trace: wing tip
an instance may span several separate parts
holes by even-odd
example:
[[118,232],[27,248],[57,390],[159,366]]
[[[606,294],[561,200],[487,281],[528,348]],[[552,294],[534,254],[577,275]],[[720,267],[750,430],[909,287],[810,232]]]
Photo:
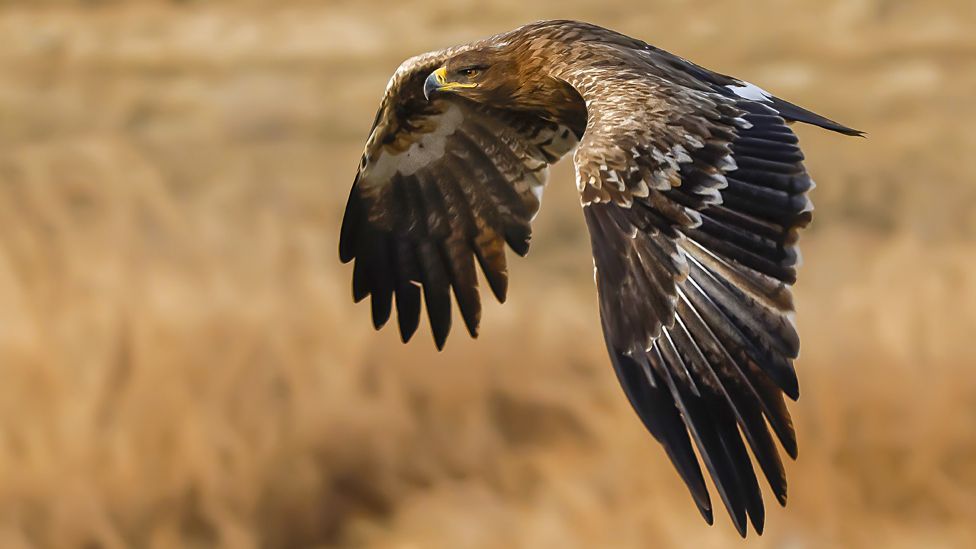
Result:
[[340,227],[339,242],[338,248],[340,261],[344,264],[350,262],[356,255],[356,250],[358,238],[361,231],[360,226],[362,218],[362,201],[359,195],[358,180],[358,176],[350,191]]
[[785,120],[790,121],[795,121],[813,125],[848,136],[867,138],[866,132],[849,127],[785,100],[775,97],[771,97],[773,108],[782,115]]
[[794,402],[798,401],[800,397],[799,381],[794,372],[793,375],[785,379],[781,388],[786,395]]
[[753,512],[749,512],[750,520],[754,530],[758,536],[762,535],[764,531],[765,521],[765,512],[760,502],[760,506],[758,510]]
[[447,338],[446,334],[441,335],[434,333],[433,337],[436,349],[439,352],[443,351],[446,344],[446,340]]
[[415,333],[415,329],[411,330],[404,330],[401,324],[399,333],[402,344],[407,344],[411,339]]
[[743,539],[747,539],[747,523],[746,514],[743,510],[740,517],[738,513],[733,513],[730,508],[730,514],[734,526],[739,535]]
[[389,318],[388,314],[385,318],[379,316],[375,313],[373,313],[372,318],[372,324],[375,331],[380,331],[386,324]]
[[392,309],[392,291],[388,293],[382,290],[376,291],[371,292],[371,312],[373,327],[377,331],[383,328],[391,317]]
[[438,351],[443,351],[451,328],[451,316],[449,312],[445,319],[439,320],[434,318],[430,318],[431,326],[431,331],[435,346]]
[[[792,438],[787,441],[780,440],[788,456],[793,460],[797,460],[798,456],[798,447],[796,443],[795,438]],[[785,500],[785,492],[784,494],[784,502]]]
[[409,342],[415,333],[419,326],[421,309],[421,293],[420,288],[407,281],[402,281],[396,291],[397,322],[401,341],[405,344]]
[[698,509],[705,522],[711,527],[714,523],[714,518],[712,510],[710,507],[704,507],[699,504]]

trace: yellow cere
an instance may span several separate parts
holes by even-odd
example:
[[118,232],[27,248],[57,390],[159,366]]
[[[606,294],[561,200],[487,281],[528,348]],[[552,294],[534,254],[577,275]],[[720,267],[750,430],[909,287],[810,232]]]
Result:
[[473,88],[478,85],[474,83],[449,82],[446,80],[447,72],[443,66],[433,72],[438,85],[438,91],[449,91],[454,89],[467,88]]

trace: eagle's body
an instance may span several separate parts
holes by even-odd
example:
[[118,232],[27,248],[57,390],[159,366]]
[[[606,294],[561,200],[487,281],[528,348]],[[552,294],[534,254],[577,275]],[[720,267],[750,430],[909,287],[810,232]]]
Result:
[[340,259],[354,260],[353,289],[356,301],[371,295],[373,322],[377,329],[388,321],[395,300],[402,339],[408,341],[418,326],[423,297],[437,347],[442,347],[451,325],[451,290],[469,332],[475,337],[481,314],[475,261],[500,301],[508,289],[504,243],[521,256],[528,252],[531,221],[538,211],[548,166],[574,148],[577,186],[591,237],[603,330],[615,371],[633,407],[674,463],[707,521],[712,521],[711,503],[692,445],[693,441],[739,531],[744,535],[747,515],[761,533],[764,513],[758,483],[746,449],[747,443],[779,502],[786,503],[786,476],[766,422],[790,456],[796,456],[795,435],[782,395],[798,398],[798,386],[792,363],[799,350],[789,286],[795,281],[797,231],[809,222],[812,208],[806,194],[813,186],[789,122],[802,121],[854,136],[860,133],[779,99],[749,83],[715,73],[634,39],[590,24],[546,20],[477,42],[411,58],[400,66],[387,87],[349,199],[340,238]]

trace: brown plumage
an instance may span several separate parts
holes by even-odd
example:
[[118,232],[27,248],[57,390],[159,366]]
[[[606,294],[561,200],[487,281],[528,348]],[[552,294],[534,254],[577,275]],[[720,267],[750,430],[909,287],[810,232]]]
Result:
[[383,326],[395,305],[402,339],[408,341],[418,326],[423,301],[437,347],[442,348],[451,326],[451,291],[467,330],[476,337],[481,311],[475,263],[480,266],[495,297],[504,302],[508,281],[504,245],[525,256],[549,166],[574,147],[577,185],[591,238],[604,336],[616,374],[635,411],[672,460],[704,518],[711,524],[713,511],[693,443],[738,531],[745,536],[747,518],[761,534],[764,518],[763,502],[747,445],[780,504],[786,504],[786,475],[769,427],[789,456],[796,457],[795,433],[782,395],[799,398],[793,361],[799,351],[790,290],[797,272],[797,231],[810,221],[812,207],[806,194],[813,186],[789,122],[801,121],[853,136],[858,132],[770,95],[752,84],[715,73],[642,42],[590,24],[546,20],[471,44],[416,56],[400,66],[389,83],[351,191],[340,235],[340,258],[353,261],[353,294],[357,301],[370,296],[374,326]]

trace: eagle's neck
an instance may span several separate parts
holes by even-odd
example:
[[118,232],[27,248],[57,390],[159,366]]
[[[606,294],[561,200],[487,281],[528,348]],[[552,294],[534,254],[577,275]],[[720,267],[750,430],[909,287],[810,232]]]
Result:
[[542,54],[554,46],[550,39],[532,36],[528,36],[521,40],[512,40],[508,50],[511,66],[508,72],[511,79],[498,90],[504,93],[505,97],[498,97],[499,101],[506,103],[504,107],[531,112],[542,118],[570,127],[579,139],[585,129],[587,118],[586,104],[580,94],[560,76],[560,61],[552,56]]
[[579,139],[586,127],[587,115],[585,102],[578,92],[565,81],[550,76],[540,71],[533,74],[521,71],[522,76],[517,80],[517,84],[508,90],[505,98],[500,99],[504,107],[531,113],[541,118],[564,125],[572,129]]

